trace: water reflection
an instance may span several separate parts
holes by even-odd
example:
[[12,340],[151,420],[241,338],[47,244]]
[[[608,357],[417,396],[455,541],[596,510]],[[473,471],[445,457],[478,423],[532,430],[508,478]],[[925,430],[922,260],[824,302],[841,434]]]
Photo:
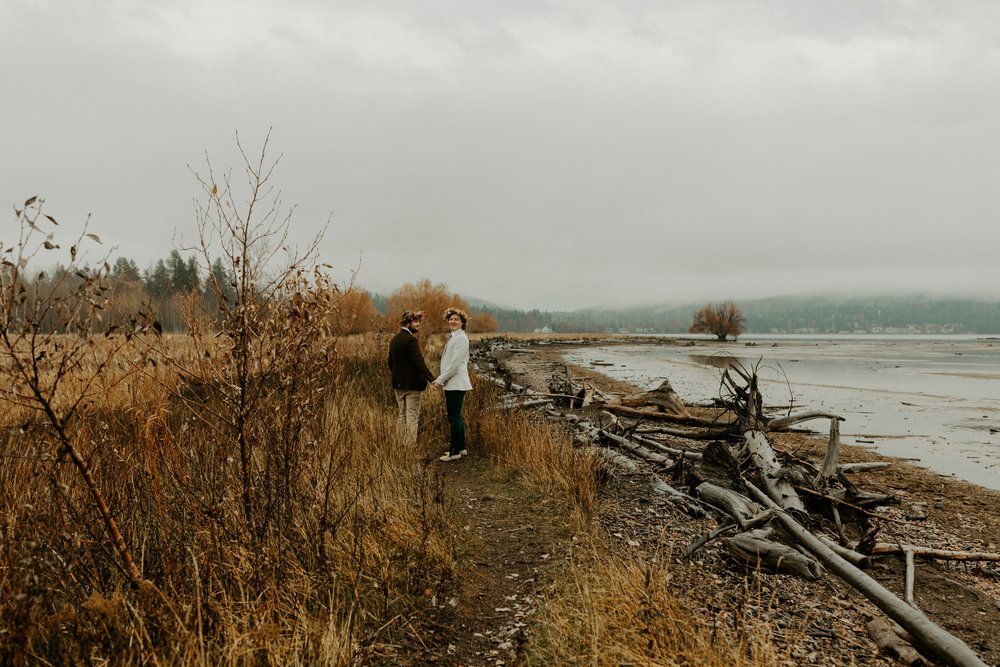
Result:
[[747,368],[747,360],[727,354],[716,354],[710,355],[689,353],[688,356],[690,360],[696,364],[713,367],[725,370],[733,367],[742,368]]

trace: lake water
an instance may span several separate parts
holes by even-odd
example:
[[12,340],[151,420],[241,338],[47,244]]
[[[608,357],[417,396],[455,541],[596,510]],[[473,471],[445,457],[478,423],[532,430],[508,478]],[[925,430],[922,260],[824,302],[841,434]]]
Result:
[[[872,447],[887,455],[916,459],[934,471],[1000,490],[1000,338],[925,336],[903,337],[848,335],[832,337],[806,336],[743,336],[738,343],[718,343],[700,340],[691,347],[677,341],[574,349],[564,355],[571,362],[650,389],[666,377],[686,403],[704,402],[718,396],[722,369],[733,362],[757,371],[766,407],[783,406],[778,412],[819,410],[842,415],[841,439],[844,443]],[[802,426],[825,431],[829,426],[818,420]]]

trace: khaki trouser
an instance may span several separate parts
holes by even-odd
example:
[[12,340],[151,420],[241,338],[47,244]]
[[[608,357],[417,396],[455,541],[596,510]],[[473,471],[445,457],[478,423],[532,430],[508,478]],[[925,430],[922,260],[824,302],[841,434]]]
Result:
[[398,408],[397,419],[398,424],[403,430],[406,436],[406,439],[409,444],[413,444],[417,441],[422,392],[417,390],[394,390]]

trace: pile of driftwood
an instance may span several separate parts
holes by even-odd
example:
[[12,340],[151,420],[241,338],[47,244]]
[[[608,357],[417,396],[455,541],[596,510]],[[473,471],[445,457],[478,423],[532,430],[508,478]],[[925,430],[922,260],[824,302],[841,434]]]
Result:
[[[964,643],[929,620],[913,601],[914,559],[919,556],[960,560],[1000,560],[1000,554],[943,551],[877,541],[881,517],[873,511],[879,506],[896,502],[891,496],[859,489],[848,476],[859,469],[889,466],[889,463],[840,464],[839,415],[820,412],[804,412],[777,417],[766,415],[755,372],[733,365],[722,373],[720,403],[726,408],[716,420],[694,418],[667,380],[651,392],[621,397],[610,396],[573,377],[568,368],[552,376],[547,392],[540,392],[494,377],[493,381],[509,390],[498,407],[547,406],[549,415],[575,424],[576,441],[601,447],[601,454],[621,467],[636,469],[635,457],[657,464],[660,474],[653,477],[653,488],[690,515],[714,519],[714,527],[681,550],[681,557],[689,557],[710,541],[721,538],[733,559],[751,568],[814,580],[832,572],[869,599],[891,619],[875,619],[868,632],[883,649],[908,664],[921,663],[920,652],[944,664],[980,666],[986,664]],[[811,462],[775,452],[768,435],[817,418],[829,422],[829,442],[823,462]],[[900,599],[864,572],[872,557],[893,553],[906,557],[905,599]]]

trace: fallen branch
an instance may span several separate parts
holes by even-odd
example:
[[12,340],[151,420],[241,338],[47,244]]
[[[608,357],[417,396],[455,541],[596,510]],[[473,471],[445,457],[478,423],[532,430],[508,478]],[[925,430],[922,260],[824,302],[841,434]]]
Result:
[[665,421],[690,426],[714,429],[712,436],[698,435],[691,435],[692,432],[677,430],[671,430],[666,434],[695,439],[708,437],[717,438],[732,434],[736,424],[732,423],[720,425],[716,422],[689,417],[679,417],[667,413],[642,410],[611,403],[605,408],[624,415],[660,421]]
[[[778,511],[775,519],[824,565],[861,593],[911,634],[921,651],[941,662],[960,667],[986,667],[985,663],[962,641],[932,622],[920,611],[906,604],[876,581],[843,559],[802,526],[788,512]],[[764,493],[751,484],[746,485],[757,501],[772,509],[780,509],[777,504]]]
[[861,463],[840,464],[837,468],[839,472],[848,473],[860,472],[877,470],[889,468],[892,464],[889,462],[865,462]]
[[884,543],[878,543],[873,546],[870,555],[886,555],[910,552],[917,556],[945,560],[970,561],[987,561],[1000,562],[1000,553],[960,551],[954,551],[908,545],[900,545]]
[[767,421],[767,430],[772,431],[776,431],[783,430],[793,425],[815,419],[822,419],[822,418],[841,421],[845,418],[835,414],[816,411],[810,411],[773,419]]

